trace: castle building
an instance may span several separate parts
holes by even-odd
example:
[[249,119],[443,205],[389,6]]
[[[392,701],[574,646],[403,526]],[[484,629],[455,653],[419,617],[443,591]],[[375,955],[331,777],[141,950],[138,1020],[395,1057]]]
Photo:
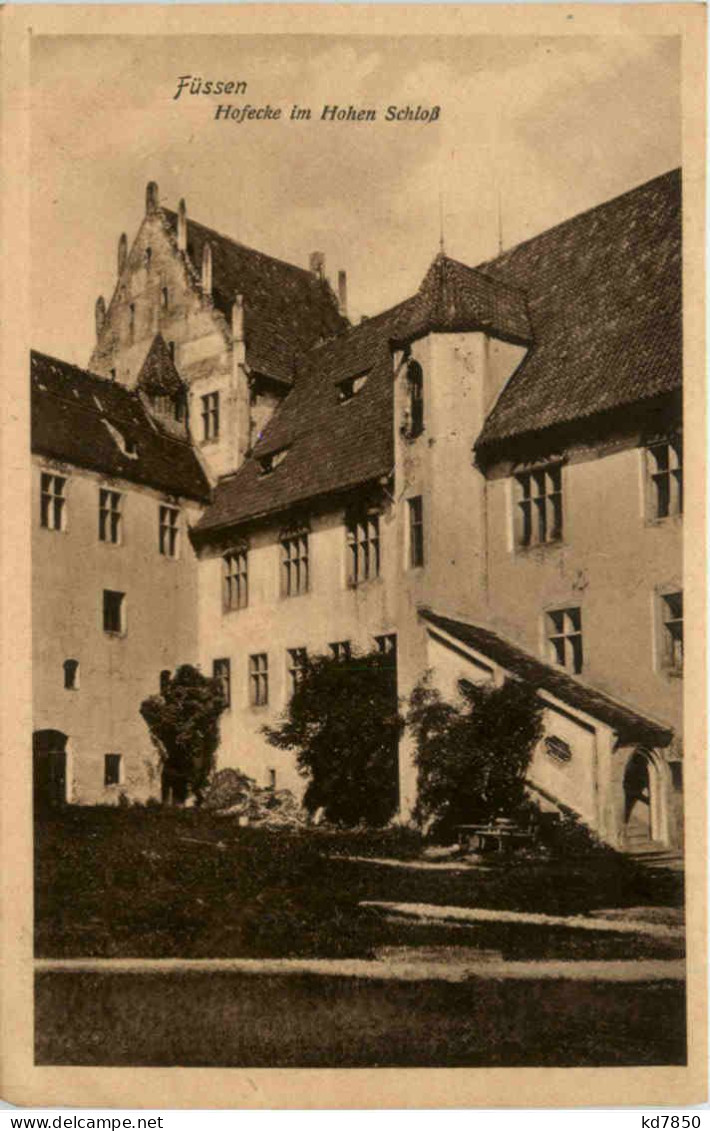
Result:
[[[510,675],[532,682],[545,705],[545,731],[530,768],[530,788],[542,805],[571,810],[614,846],[680,845],[682,838],[682,503],[680,173],[673,171],[568,221],[473,269],[439,253],[414,296],[375,317],[349,325],[343,272],[335,297],[317,253],[308,272],[253,251],[188,219],[183,201],[176,214],[160,207],[157,186],[148,185],[145,218],[130,250],[121,236],[114,296],[96,303],[96,346],[87,373],[37,354],[33,362],[34,450],[37,467],[36,554],[36,730],[67,750],[65,797],[82,802],[158,792],[139,703],[174,664],[190,660],[221,679],[228,705],[222,717],[219,766],[237,766],[265,785],[302,789],[293,760],[267,744],[262,728],[282,713],[308,654],[378,648],[395,656],[402,702],[427,669],[448,696],[460,680],[501,682]],[[405,818],[415,802],[416,776],[407,734],[400,747],[400,809]],[[104,592],[123,592],[127,617],[116,634],[99,617]],[[113,494],[124,498],[118,543],[101,537]],[[179,554],[162,552],[167,509],[177,512]],[[68,659],[79,664],[81,684],[66,691],[59,678]],[[126,759],[117,784],[107,758]]]

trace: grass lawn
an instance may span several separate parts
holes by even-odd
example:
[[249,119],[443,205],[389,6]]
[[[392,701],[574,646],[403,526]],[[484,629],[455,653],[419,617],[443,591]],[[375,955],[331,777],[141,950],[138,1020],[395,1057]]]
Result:
[[558,861],[511,861],[485,872],[416,871],[348,860],[344,856],[413,857],[422,850],[416,838],[398,831],[341,834],[317,830],[289,833],[237,827],[235,820],[204,812],[70,807],[36,825],[36,954],[43,957],[288,957],[371,957],[382,947],[448,945],[493,949],[510,958],[598,958],[671,957],[679,954],[678,944],[626,935],[596,935],[564,929],[487,924],[469,928],[384,922],[377,913],[357,907],[360,900],[385,900],[549,912],[558,915],[586,913],[603,908],[682,905],[681,877],[656,878],[615,854]]
[[36,1062],[40,1064],[179,1066],[343,1067],[366,1066],[599,1066],[678,1064],[685,1063],[684,988],[674,983],[625,984],[472,980],[454,985],[442,982],[386,982],[303,974],[289,977],[208,973],[135,975],[43,973],[36,976]]

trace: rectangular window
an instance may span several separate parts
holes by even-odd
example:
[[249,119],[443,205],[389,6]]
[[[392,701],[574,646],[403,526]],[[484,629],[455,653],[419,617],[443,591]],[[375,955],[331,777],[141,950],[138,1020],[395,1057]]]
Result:
[[662,661],[665,669],[676,674],[682,673],[683,665],[683,592],[675,592],[662,595],[661,600],[661,606],[663,630],[663,650]]
[[424,542],[423,519],[423,498],[419,496],[408,500],[409,538],[409,562],[410,568],[420,567],[424,565]]
[[219,412],[219,392],[212,392],[201,397],[202,411],[201,413],[203,425],[203,440],[216,440],[219,436],[219,429],[220,425]]
[[374,637],[375,642],[378,652],[383,655],[396,656],[397,648],[397,639],[396,634],[387,634]]
[[307,651],[305,647],[287,649],[287,664],[290,694],[293,695],[304,672],[307,665]]
[[247,551],[244,549],[231,551],[223,556],[223,606],[225,610],[239,609],[248,606],[248,564]]
[[66,517],[65,507],[66,503],[66,478],[48,473],[41,473],[41,526],[46,529],[58,531],[65,529]]
[[250,684],[250,702],[252,706],[262,706],[268,704],[269,693],[268,672],[268,654],[256,654],[249,657]]
[[228,658],[214,659],[213,666],[213,678],[219,683],[225,707],[230,707],[231,703],[231,672],[230,661]]
[[119,544],[121,540],[122,506],[122,495],[117,491],[100,488],[99,493],[99,539],[103,542],[113,544]]
[[125,630],[125,594],[117,591],[103,590],[103,622],[104,632],[114,634],[122,634]]
[[287,597],[299,595],[308,592],[309,586],[309,541],[307,533],[282,538],[281,542],[282,552],[282,594]]
[[104,755],[104,784],[106,787],[119,785],[121,782],[121,764],[122,756],[119,754],[112,753]]
[[567,608],[547,612],[546,617],[546,630],[548,646],[548,655],[550,662],[578,675],[582,671],[583,663],[581,608]]
[[516,544],[520,546],[531,546],[551,543],[561,540],[563,528],[562,487],[562,467],[558,464],[516,474],[515,478],[517,498],[516,503]]
[[649,445],[646,450],[649,482],[649,517],[654,520],[682,514],[683,510],[682,443],[680,437],[669,441]]
[[367,515],[349,522],[346,527],[346,533],[348,560],[348,584],[354,586],[379,576],[380,570],[380,539],[378,515]]
[[64,688],[70,690],[78,689],[79,685],[79,662],[74,659],[67,659],[63,662],[64,682]]
[[172,506],[160,505],[159,510],[159,551],[161,555],[171,558],[177,558],[179,542],[179,521],[180,513],[179,509]]
[[346,641],[333,642],[328,645],[331,652],[332,657],[336,659],[351,659],[351,644],[349,640],[345,640]]

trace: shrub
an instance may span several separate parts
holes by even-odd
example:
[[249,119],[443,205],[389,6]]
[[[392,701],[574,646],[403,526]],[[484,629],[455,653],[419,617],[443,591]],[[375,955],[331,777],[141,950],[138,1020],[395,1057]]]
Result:
[[361,823],[380,827],[390,820],[397,808],[397,748],[403,722],[398,713],[395,667],[390,657],[377,653],[339,659],[321,656],[309,658],[280,726],[263,728],[269,740],[276,747],[296,751],[299,772],[309,779],[303,803],[310,814],[322,809],[327,821],[351,827]]
[[445,701],[426,676],[413,691],[407,721],[414,734],[416,745],[415,759],[418,771],[418,797],[414,817],[438,839],[451,839],[457,825],[489,820],[499,815],[514,816],[522,811],[525,803],[525,778],[534,748],[542,733],[542,706],[533,688],[510,678],[500,687],[459,682],[460,702],[453,704]]
[[199,670],[190,665],[182,665],[169,680],[162,693],[144,700],[139,711],[149,727],[151,738],[158,752],[162,767],[162,795],[164,801],[183,803],[191,791],[199,805],[214,764],[214,757],[219,741],[219,718],[225,706],[219,681],[204,676]]

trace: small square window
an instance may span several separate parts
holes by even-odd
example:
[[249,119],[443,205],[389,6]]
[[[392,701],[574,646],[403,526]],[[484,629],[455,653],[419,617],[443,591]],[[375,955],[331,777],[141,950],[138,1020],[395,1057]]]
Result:
[[171,558],[178,558],[179,534],[179,522],[180,512],[178,508],[160,504],[159,511],[159,551],[161,555]]
[[125,630],[125,594],[117,591],[103,590],[103,624],[104,632],[111,634],[122,634]]
[[75,659],[67,659],[63,662],[64,688],[68,690],[75,690],[79,688],[79,661]]
[[231,667],[229,658],[221,658],[213,661],[213,678],[219,683],[223,701],[225,708],[229,708],[231,704]]
[[249,657],[250,687],[250,702],[252,706],[262,706],[268,704],[269,694],[268,654],[254,654]]
[[577,607],[549,611],[546,615],[546,631],[549,659],[551,663],[575,674],[581,673],[583,664],[581,609]]
[[119,754],[112,753],[104,755],[104,785],[107,787],[121,785],[122,756]]

